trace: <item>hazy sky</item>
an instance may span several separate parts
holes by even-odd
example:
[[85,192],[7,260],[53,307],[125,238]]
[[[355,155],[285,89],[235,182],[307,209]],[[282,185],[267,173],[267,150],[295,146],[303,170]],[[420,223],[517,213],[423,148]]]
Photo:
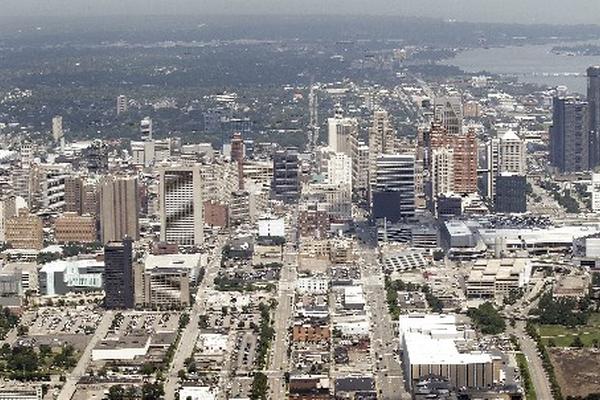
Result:
[[471,21],[494,22],[547,23],[563,23],[567,24],[582,23],[600,23],[600,0],[0,0],[0,16],[57,15],[95,16],[100,15],[122,15],[211,14],[356,14],[424,16]]

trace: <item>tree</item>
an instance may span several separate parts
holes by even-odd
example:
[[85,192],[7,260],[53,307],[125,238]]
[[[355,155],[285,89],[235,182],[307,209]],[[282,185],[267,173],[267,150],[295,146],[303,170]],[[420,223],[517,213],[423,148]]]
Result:
[[579,336],[576,336],[572,342],[570,347],[581,348],[582,348],[585,346],[583,342]]
[[550,338],[548,341],[548,347],[556,347],[556,343],[554,339],[555,338]]
[[124,388],[120,385],[114,385],[109,388],[109,392],[107,396],[108,400],[124,400],[125,396],[125,392]]
[[142,387],[142,400],[160,400],[163,395],[165,394],[163,384],[158,382],[152,383],[146,382]]
[[486,302],[478,307],[477,309],[469,309],[467,314],[472,320],[476,327],[484,334],[499,334],[505,331],[506,324],[503,318],[490,302]]

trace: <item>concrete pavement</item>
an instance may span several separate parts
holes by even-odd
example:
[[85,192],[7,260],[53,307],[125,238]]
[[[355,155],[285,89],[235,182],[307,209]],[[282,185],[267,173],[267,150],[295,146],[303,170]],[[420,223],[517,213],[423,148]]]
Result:
[[223,244],[223,240],[219,240],[215,248],[213,256],[206,268],[204,277],[198,289],[195,302],[190,313],[190,320],[187,326],[183,331],[167,375],[167,379],[164,386],[165,394],[165,400],[175,400],[175,394],[179,380],[178,375],[179,370],[184,369],[185,360],[193,355],[195,345],[199,330],[198,324],[200,315],[206,315],[206,307],[207,293],[214,285],[214,281],[220,267],[221,257],[220,253]]
[[103,316],[95,332],[90,341],[87,345],[76,366],[67,377],[66,381],[57,399],[58,400],[70,400],[76,391],[76,384],[86,372],[87,368],[91,361],[91,355],[92,351],[96,346],[99,341],[105,338],[112,323],[114,316],[114,311],[106,311]]

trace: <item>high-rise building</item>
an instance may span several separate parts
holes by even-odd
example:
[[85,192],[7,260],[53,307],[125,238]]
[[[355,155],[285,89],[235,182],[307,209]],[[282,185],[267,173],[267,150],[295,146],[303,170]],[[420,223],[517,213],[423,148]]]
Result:
[[202,184],[199,164],[165,167],[160,169],[159,203],[161,227],[160,237],[161,241],[183,245],[200,245],[203,240],[203,214],[202,205],[203,201],[202,192]]
[[104,250],[104,258],[105,266],[103,276],[103,280],[105,295],[105,307],[108,309],[126,309],[133,308],[135,303],[135,297],[133,277],[133,257],[132,240],[126,237],[123,241],[106,243]]
[[454,157],[453,166],[453,173],[454,177],[453,192],[461,194],[477,193],[477,181],[478,153],[476,136],[474,131],[470,129],[467,133],[461,134],[449,134],[446,129],[437,124],[433,124],[429,135],[430,152],[436,149],[445,148],[452,149]]
[[352,162],[352,181],[353,191],[357,193],[367,193],[369,184],[369,146],[362,141],[355,140],[353,145]]
[[83,179],[78,176],[70,176],[65,178],[64,185],[64,199],[65,203],[64,210],[66,212],[70,212],[80,214],[82,213],[83,193]]
[[434,101],[434,121],[446,129],[447,133],[451,135],[457,135],[463,133],[463,110],[461,97],[455,96],[448,96],[444,97],[437,97]]
[[344,153],[339,152],[331,154],[327,162],[327,179],[330,184],[347,186],[348,188],[352,188],[352,159]]
[[150,307],[162,309],[169,309],[186,307],[190,305],[190,281],[189,270],[182,268],[166,268],[156,267],[144,271],[144,303],[146,307]]
[[483,182],[482,183],[482,194],[490,200],[494,200],[495,192],[496,176],[498,175],[499,159],[499,146],[500,142],[498,138],[492,138],[485,143],[481,153],[481,169]]
[[369,131],[368,143],[369,149],[369,184],[374,184],[377,165],[377,159],[382,154],[393,154],[396,149],[396,140],[395,133],[392,127],[387,111],[383,110],[376,110],[373,115],[373,120],[372,125]]
[[358,121],[354,118],[345,118],[337,115],[336,117],[328,119],[328,146],[332,151],[346,154],[351,157],[352,155],[351,143],[353,138],[358,136]]
[[273,179],[271,187],[272,197],[277,200],[280,200],[286,203],[292,203],[297,202],[300,192],[300,171],[298,151],[294,148],[287,148],[289,149],[277,151],[273,156]]
[[29,213],[29,210],[25,208],[20,208],[16,216],[7,219],[5,226],[5,236],[6,242],[10,244],[13,248],[20,249],[28,249],[41,250],[43,247],[43,226],[40,217]]
[[553,124],[550,130],[550,157],[552,165],[557,168],[560,172],[572,172],[585,171],[590,169],[590,136],[588,108],[588,103],[572,97],[564,97],[560,98],[556,97],[553,102]]
[[85,243],[91,243],[97,240],[96,224],[95,217],[88,215],[82,216],[72,212],[66,212],[56,219],[54,235],[57,242],[62,243],[78,242]]
[[127,112],[128,106],[128,101],[126,96],[124,95],[119,95],[116,100],[116,111],[117,115]]
[[600,66],[593,66],[587,69],[588,84],[587,89],[588,112],[590,136],[589,165],[590,169],[594,168],[600,164]]
[[63,132],[63,120],[62,116],[54,116],[52,120],[52,132],[53,138],[55,142],[59,142],[63,137],[64,133]]
[[453,193],[454,187],[454,152],[452,148],[441,148],[433,149],[431,156],[431,176],[432,194],[435,199],[441,194]]
[[496,179],[495,211],[499,213],[523,213],[527,211],[526,196],[527,186],[526,177],[514,174],[506,173],[501,173]]
[[499,136],[498,161],[497,173],[503,173],[505,172],[520,175],[525,175],[526,171],[526,148],[524,142],[514,131],[510,130]]
[[142,139],[152,140],[153,130],[153,123],[151,118],[150,117],[146,117],[140,121],[140,131]]
[[234,133],[231,139],[231,161],[237,163],[238,179],[238,189],[243,190],[244,186],[243,164],[244,160],[244,142],[241,133]]
[[101,239],[103,243],[122,240],[126,236],[134,240],[138,240],[139,236],[138,183],[136,177],[115,177],[109,176],[102,181],[100,188],[100,225]]
[[401,219],[407,219],[414,217],[415,209],[415,154],[384,154],[377,157],[376,170],[376,179],[371,189],[373,214],[377,218],[386,218],[392,222],[396,222],[398,217]]

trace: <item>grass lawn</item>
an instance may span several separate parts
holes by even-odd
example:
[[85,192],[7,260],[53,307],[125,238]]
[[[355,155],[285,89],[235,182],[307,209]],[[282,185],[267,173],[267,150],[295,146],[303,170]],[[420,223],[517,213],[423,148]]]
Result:
[[559,325],[538,325],[538,331],[545,345],[547,345],[550,339],[553,339],[557,347],[569,347],[576,336],[579,336],[586,347],[591,347],[594,340],[600,341],[600,313],[595,313],[591,315],[587,325],[571,328]]

